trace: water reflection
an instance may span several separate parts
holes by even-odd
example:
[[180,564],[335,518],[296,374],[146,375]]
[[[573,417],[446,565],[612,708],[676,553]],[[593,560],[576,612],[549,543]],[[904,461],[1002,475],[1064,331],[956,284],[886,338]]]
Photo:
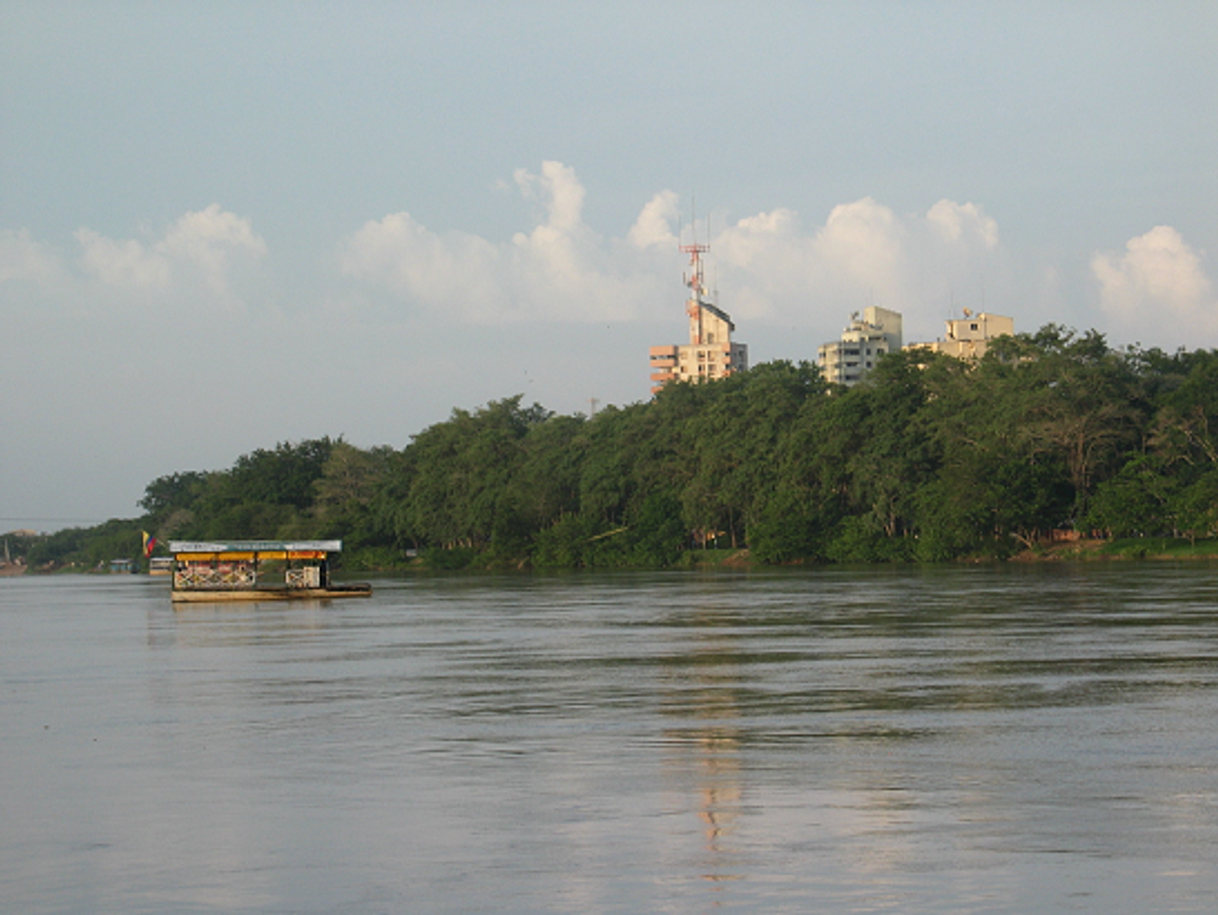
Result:
[[741,753],[740,711],[736,695],[740,680],[740,665],[735,656],[739,636],[734,633],[730,622],[710,610],[692,611],[691,642],[673,656],[681,661],[666,669],[662,705],[664,715],[680,719],[682,725],[665,727],[666,764],[674,770],[676,784],[693,783],[698,818],[702,824],[705,853],[700,877],[714,884],[741,879],[739,855],[730,838],[742,809],[744,788]]
[[281,601],[229,603],[184,603],[172,604],[166,599],[165,606],[150,607],[147,612],[149,646],[160,648],[190,648],[249,645],[286,639],[311,638],[331,626],[335,606],[333,601],[309,599],[287,602]]

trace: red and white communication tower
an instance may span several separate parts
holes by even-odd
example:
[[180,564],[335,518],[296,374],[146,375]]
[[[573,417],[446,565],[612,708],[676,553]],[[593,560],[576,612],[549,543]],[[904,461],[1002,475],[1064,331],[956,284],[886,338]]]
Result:
[[683,281],[691,290],[691,294],[687,302],[687,314],[694,318],[696,309],[703,304],[708,292],[704,284],[704,270],[701,255],[711,250],[709,244],[698,244],[695,237],[694,243],[679,246],[681,251],[688,254],[690,258],[690,273],[683,275]]
[[729,315],[710,301],[710,293],[705,284],[703,255],[710,250],[710,245],[697,242],[696,229],[691,244],[678,244],[678,249],[689,257],[689,267],[682,280],[691,290],[686,302],[686,311],[689,321],[689,344],[668,344],[650,347],[649,358],[653,395],[668,383],[712,381],[748,369],[747,345],[733,342],[734,325]]

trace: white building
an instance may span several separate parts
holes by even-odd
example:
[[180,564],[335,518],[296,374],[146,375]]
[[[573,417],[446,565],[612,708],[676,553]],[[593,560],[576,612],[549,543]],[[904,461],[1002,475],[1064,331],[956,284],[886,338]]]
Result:
[[900,350],[902,346],[902,317],[900,313],[876,306],[865,308],[862,319],[855,312],[849,325],[843,332],[840,340],[821,345],[818,350],[818,364],[825,381],[851,386],[859,382],[872,370],[883,355]]
[[707,300],[707,291],[703,283],[703,273],[700,255],[709,249],[707,245],[683,245],[681,250],[690,254],[691,273],[684,279],[691,291],[686,303],[686,312],[689,319],[689,345],[650,346],[649,356],[653,394],[672,381],[699,382],[723,377],[748,368],[748,345],[733,342],[731,336],[735,328],[728,314]]
[[1013,318],[985,313],[974,314],[965,307],[962,319],[951,319],[946,322],[946,334],[944,339],[931,342],[909,344],[909,349],[921,348],[963,359],[979,359],[984,355],[991,341],[1001,336],[1015,335]]

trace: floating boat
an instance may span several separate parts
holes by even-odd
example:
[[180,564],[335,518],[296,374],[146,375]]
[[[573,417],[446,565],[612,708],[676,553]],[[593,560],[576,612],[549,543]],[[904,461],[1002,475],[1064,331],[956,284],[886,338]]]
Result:
[[171,597],[173,602],[203,602],[258,601],[370,596],[372,587],[367,583],[335,584],[330,581],[329,556],[342,550],[342,540],[316,541],[247,541],[211,542],[171,541],[169,547],[173,562]]

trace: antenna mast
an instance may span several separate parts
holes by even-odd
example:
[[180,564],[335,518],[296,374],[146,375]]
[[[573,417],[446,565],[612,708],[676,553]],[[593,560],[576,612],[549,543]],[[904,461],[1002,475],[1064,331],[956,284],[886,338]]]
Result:
[[678,246],[680,250],[690,256],[690,273],[683,275],[683,281],[691,290],[691,296],[687,304],[687,313],[694,317],[694,311],[702,302],[707,293],[704,281],[704,271],[701,255],[710,250],[709,244],[698,244],[696,237],[696,215],[691,201],[691,219],[693,240],[691,244]]

